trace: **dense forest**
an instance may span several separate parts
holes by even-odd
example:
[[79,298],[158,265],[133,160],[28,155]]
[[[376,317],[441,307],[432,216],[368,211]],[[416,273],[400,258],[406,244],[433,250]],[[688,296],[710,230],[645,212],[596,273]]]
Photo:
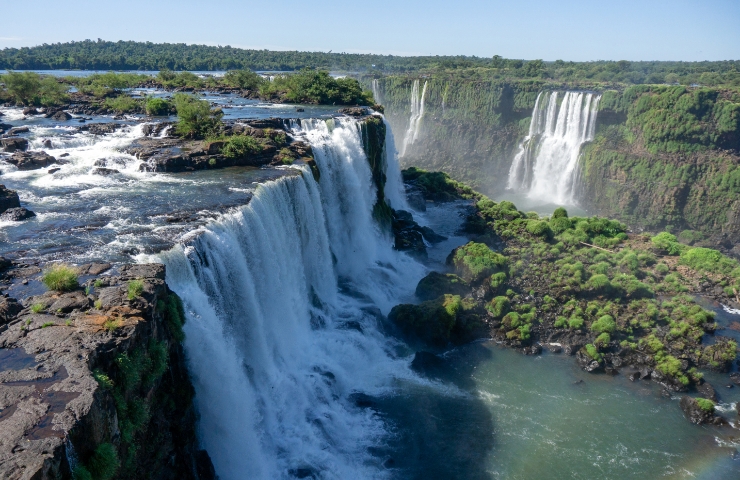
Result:
[[714,85],[740,85],[740,60],[705,62],[651,62],[609,61],[578,62],[507,59],[497,55],[490,57],[460,56],[406,56],[288,51],[250,50],[223,46],[213,46],[123,41],[111,42],[99,40],[49,44],[27,48],[8,48],[0,50],[0,68],[17,70],[38,69],[147,70],[227,70],[238,69],[292,71],[307,67],[349,72],[401,73],[405,72],[428,73],[447,71],[467,71],[466,75],[490,77],[548,79],[558,81],[588,80],[602,82],[608,81],[634,84],[649,83],[672,83]]

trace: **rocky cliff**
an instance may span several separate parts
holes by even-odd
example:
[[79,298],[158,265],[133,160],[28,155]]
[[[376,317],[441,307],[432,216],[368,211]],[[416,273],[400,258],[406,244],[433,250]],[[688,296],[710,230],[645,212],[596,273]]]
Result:
[[3,262],[3,288],[22,299],[19,303],[7,295],[3,298],[0,328],[0,477],[10,479],[97,479],[124,478],[195,479],[215,478],[208,454],[198,450],[195,432],[196,415],[192,401],[194,393],[188,377],[181,345],[184,314],[179,298],[166,286],[164,265],[125,265],[115,269],[107,264],[91,264],[73,267],[83,285],[73,282],[59,287],[62,291],[45,290],[40,281],[42,270],[38,266]]

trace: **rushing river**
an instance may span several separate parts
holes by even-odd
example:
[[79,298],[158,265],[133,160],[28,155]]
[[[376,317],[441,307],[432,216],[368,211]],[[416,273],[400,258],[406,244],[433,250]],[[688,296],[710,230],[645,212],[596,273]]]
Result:
[[[222,479],[265,478],[606,478],[740,478],[736,429],[693,426],[684,419],[676,398],[664,397],[653,382],[630,382],[623,376],[588,375],[578,369],[573,358],[562,355],[527,356],[481,341],[451,351],[425,368],[412,368],[413,352],[383,319],[394,304],[412,300],[416,283],[431,269],[442,269],[449,250],[467,241],[456,232],[468,207],[464,202],[433,205],[415,217],[449,239],[431,248],[425,265],[391,249],[391,239],[378,229],[371,216],[375,193],[356,121],[349,118],[321,121],[337,113],[323,106],[300,113],[306,120],[292,132],[312,144],[321,175],[319,182],[303,168],[237,168],[177,174],[139,172],[137,159],[121,151],[143,133],[134,116],[113,135],[95,136],[76,130],[78,119],[60,123],[38,117],[24,118],[19,109],[2,108],[4,123],[29,126],[30,147],[70,161],[54,174],[46,169],[22,172],[0,162],[0,182],[19,191],[23,205],[39,215],[23,223],[0,223],[0,255],[29,260],[110,261],[162,261],[168,265],[168,284],[183,297],[188,314],[186,348],[200,416],[199,434]],[[270,106],[222,94],[208,97],[234,117],[297,116],[295,106]],[[720,408],[734,421],[731,411],[740,394],[709,374],[721,398]],[[100,159],[121,171],[116,175],[103,177],[90,173]],[[400,204],[401,186],[390,180],[384,193]],[[399,178],[395,154],[388,152],[388,176]],[[738,315],[724,311],[722,321],[728,327]]]

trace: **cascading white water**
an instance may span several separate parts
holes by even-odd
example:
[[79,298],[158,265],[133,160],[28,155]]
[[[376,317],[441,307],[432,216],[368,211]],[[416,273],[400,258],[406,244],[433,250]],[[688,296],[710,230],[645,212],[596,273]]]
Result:
[[377,79],[373,79],[371,83],[371,88],[375,102],[378,104],[382,104],[382,100],[380,92],[379,83]]
[[405,134],[401,154],[404,157],[408,150],[408,147],[414,143],[419,136],[421,122],[424,112],[424,105],[427,87],[427,82],[425,82],[420,96],[419,93],[419,80],[415,79],[412,85],[410,108],[411,113],[408,128]]
[[378,307],[384,312],[404,297],[411,297],[413,287],[424,272],[422,266],[390,248],[390,244],[371,217],[376,194],[356,120],[304,120],[294,132],[310,141],[321,175],[318,184],[307,169],[260,186],[248,205],[208,225],[189,247],[179,246],[159,257],[167,264],[167,283],[182,297],[187,313],[185,346],[200,418],[199,435],[221,479],[282,478],[315,474],[323,478],[383,478],[383,470],[367,450],[388,435],[381,420],[370,411],[357,408],[349,397],[354,391],[377,395],[388,390],[395,378],[416,378],[408,371],[408,361],[392,355],[393,344],[378,331],[373,309]]
[[383,155],[385,160],[386,168],[386,182],[384,192],[387,200],[393,209],[409,210],[408,203],[406,197],[406,192],[403,181],[398,160],[398,153],[396,149],[394,136],[390,124],[384,116],[383,121],[386,128],[386,135]]
[[532,115],[528,134],[522,142],[510,168],[507,188],[527,192],[529,198],[544,202],[567,205],[574,203],[574,190],[577,177],[577,168],[581,145],[594,137],[598,105],[601,95],[581,92],[566,92],[559,104],[557,91],[548,95],[542,92],[538,95]]

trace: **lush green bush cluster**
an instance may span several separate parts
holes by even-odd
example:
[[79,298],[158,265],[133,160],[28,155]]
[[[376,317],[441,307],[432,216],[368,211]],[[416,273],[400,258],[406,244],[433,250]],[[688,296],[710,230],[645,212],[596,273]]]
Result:
[[410,183],[420,189],[424,197],[438,201],[445,201],[454,200],[460,198],[472,198],[476,193],[467,186],[452,179],[446,174],[442,172],[430,172],[415,167],[411,167],[402,171],[402,174],[404,182]]
[[175,128],[178,134],[187,137],[194,138],[203,137],[214,134],[220,128],[223,112],[219,109],[212,109],[208,102],[200,99],[196,96],[182,93],[178,93],[173,96],[173,100],[178,116],[178,122]]
[[458,248],[455,253],[453,259],[453,263],[463,279],[469,282],[479,282],[485,278],[505,270],[507,265],[506,258],[502,255],[491,250],[486,244],[471,242]]
[[148,97],[145,101],[145,110],[147,114],[151,116],[165,116],[169,115],[172,108],[170,102],[163,98],[155,97]]
[[229,71],[224,75],[223,82],[227,85],[249,90],[257,90],[265,84],[267,80],[248,69],[243,69],[241,70],[233,70]]
[[347,77],[336,79],[330,76],[328,71],[322,70],[313,70],[306,68],[295,74],[277,75],[273,81],[262,83],[260,87],[260,95],[267,97],[277,97],[293,103],[348,105],[371,105],[375,103],[371,92],[363,89],[360,83],[355,79]]
[[141,101],[124,94],[116,97],[106,98],[103,103],[104,106],[118,113],[138,113],[142,107]]
[[5,90],[0,89],[0,100],[5,97],[18,105],[27,106],[44,106],[48,107],[60,105],[66,102],[68,98],[67,93],[70,87],[68,84],[60,82],[55,78],[51,76],[42,76],[33,72],[15,72],[11,71],[6,74],[0,76],[0,84],[5,84]]

